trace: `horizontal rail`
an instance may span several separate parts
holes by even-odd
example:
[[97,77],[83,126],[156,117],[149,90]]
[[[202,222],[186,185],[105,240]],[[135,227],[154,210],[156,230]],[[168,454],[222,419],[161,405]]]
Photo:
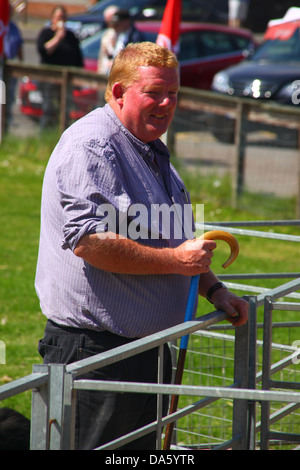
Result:
[[223,398],[238,399],[256,401],[270,401],[294,403],[300,403],[300,396],[299,392],[262,390],[235,388],[201,386],[185,385],[174,385],[147,383],[127,382],[99,381],[83,379],[84,380],[75,380],[73,385],[75,390],[109,391],[135,393],[168,394],[172,395],[199,396],[205,396],[214,398]]
[[[272,414],[270,416],[269,423],[270,425],[275,423],[294,412],[300,407],[299,403],[296,404],[292,403],[287,405],[286,405],[279,410],[277,410]],[[261,429],[261,422],[257,422],[256,427],[256,432],[259,432]]]
[[[197,105],[202,105],[196,99],[201,99],[206,103],[212,101],[218,105],[228,107],[233,111],[237,112],[236,108],[238,104],[246,104],[250,110],[253,110],[263,112],[269,112],[273,114],[277,113],[285,118],[288,116],[295,120],[299,119],[300,109],[295,106],[282,105],[275,103],[268,103],[257,100],[251,100],[244,98],[224,95],[210,91],[201,90],[185,87],[180,87],[179,99],[189,98],[195,109],[197,109]],[[264,115],[264,120],[269,117]],[[287,122],[285,126],[288,126]]]
[[278,226],[296,226],[300,228],[300,220],[290,220],[286,219],[288,220],[269,220],[247,221],[228,221],[224,222],[220,221],[216,222],[211,222],[211,225],[216,225],[234,227],[246,227],[244,226],[251,227],[255,226],[258,227],[262,227],[271,226],[269,227]]
[[[262,231],[258,231],[243,229],[228,227],[230,226],[226,225],[226,230],[231,233],[236,234],[248,236],[264,238],[296,242],[300,242],[300,236],[286,234],[282,234]],[[224,230],[224,225],[204,224],[196,223],[196,229],[204,230],[202,228],[209,230]]]
[[[106,353],[101,353],[90,358],[73,363],[67,366],[67,372],[72,373],[74,377],[96,368],[104,367],[104,366],[121,360],[144,351],[158,346],[166,342],[172,341],[197,330],[202,329],[222,321],[227,318],[226,313],[219,311],[215,311],[191,321],[163,331],[159,333],[132,342],[127,345],[112,349]],[[0,386],[0,401],[8,398],[12,396],[44,385],[48,380],[48,373],[33,373],[9,383]]]
[[223,312],[219,311],[215,311],[195,319],[148,336],[131,342],[131,343],[113,349],[95,356],[72,363],[66,367],[67,372],[72,373],[74,377],[84,374],[90,371],[119,361],[145,351],[159,346],[165,343],[172,341],[201,329],[205,329],[214,324],[226,319],[227,315]]
[[0,401],[11,397],[15,395],[41,386],[48,382],[48,373],[33,373],[26,376],[15,380],[11,383],[0,386]]
[[[251,292],[260,293],[260,299],[258,306],[262,305],[264,301],[265,296],[270,294],[270,289],[256,286],[251,286],[242,284],[227,282],[225,282],[226,286],[231,289],[236,290],[240,290],[246,292]],[[281,295],[289,298],[300,299],[300,294],[293,292],[292,293]]]
[[277,299],[288,295],[299,289],[300,289],[300,278],[295,279],[289,282],[279,286],[273,289],[269,289],[267,293],[259,294],[257,297],[257,301],[258,305],[262,304],[263,301],[266,296],[270,297],[270,301],[273,301]]

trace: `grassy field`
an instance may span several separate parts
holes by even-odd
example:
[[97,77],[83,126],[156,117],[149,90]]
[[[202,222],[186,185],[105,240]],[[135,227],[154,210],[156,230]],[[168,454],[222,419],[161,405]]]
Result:
[[[57,139],[58,133],[44,135],[41,139],[18,139],[11,137],[6,137],[0,146],[0,176],[1,180],[0,193],[1,214],[0,295],[0,338],[6,345],[6,363],[0,366],[0,385],[31,373],[33,364],[42,362],[36,350],[38,341],[43,335],[45,320],[40,311],[37,297],[34,288],[35,269],[38,249],[40,199],[43,175],[46,164]],[[233,209],[230,205],[231,194],[229,183],[226,178],[216,184],[216,178],[203,178],[196,174],[182,173],[191,194],[193,203],[205,203],[205,218],[206,222],[235,220],[282,219],[293,219],[294,213],[295,201],[248,194],[241,199],[239,209]],[[274,241],[240,236],[240,255],[237,261],[229,268],[227,272],[252,273],[279,272],[297,272],[299,268],[299,247],[292,243]],[[31,393],[25,393],[5,401],[3,405],[12,407],[30,417]],[[222,272],[220,266],[228,258],[227,247],[221,242],[215,255],[213,268],[218,273]],[[201,314],[211,310],[211,305],[202,300],[198,309]],[[280,231],[300,235],[300,229],[283,227]],[[278,280],[271,280],[266,284],[272,286],[282,283]],[[291,314],[284,319],[293,318]],[[261,281],[259,285],[267,285]]]

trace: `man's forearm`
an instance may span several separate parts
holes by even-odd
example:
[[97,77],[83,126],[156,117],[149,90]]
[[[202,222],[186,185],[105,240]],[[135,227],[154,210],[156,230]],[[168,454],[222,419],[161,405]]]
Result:
[[82,238],[74,251],[75,255],[80,257],[95,267],[106,271],[119,273],[134,274],[168,274],[174,272],[175,267],[171,249],[166,248],[158,249],[142,245],[129,239],[113,234],[96,235],[94,234]]
[[132,274],[180,274],[188,276],[208,272],[213,254],[212,250],[216,247],[215,241],[205,240],[188,240],[184,242],[176,248],[155,248],[139,244],[135,241],[113,234],[103,233],[105,234],[93,234],[84,236],[79,242],[74,251],[75,255],[82,258],[91,265],[102,270],[119,273]]

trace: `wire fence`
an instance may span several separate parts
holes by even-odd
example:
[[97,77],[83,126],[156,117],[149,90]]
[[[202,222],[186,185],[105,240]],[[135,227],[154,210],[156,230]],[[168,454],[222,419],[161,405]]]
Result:
[[[186,385],[203,386],[228,387],[233,382],[234,372],[234,334],[226,329],[222,331],[222,326],[217,326],[211,331],[199,331],[191,336],[189,347],[187,354],[184,381]],[[203,407],[184,418],[178,421],[175,429],[177,446],[192,449],[212,449],[223,444],[231,439],[233,420],[233,399],[226,398],[207,404],[207,400],[203,401]],[[292,345],[295,337],[300,338],[300,323],[296,326],[288,322],[284,325],[273,325],[275,342],[277,332],[281,342],[283,329],[287,344],[272,342],[272,364],[281,361],[295,349]],[[286,432],[300,434],[300,414],[299,405],[279,421],[272,422],[272,431],[281,433]],[[291,364],[276,374],[274,378],[286,382],[292,380],[300,384],[300,369],[299,364]],[[282,442],[273,438],[269,447],[279,450],[292,450],[296,445],[292,442]],[[261,373],[263,364],[262,353],[263,341],[257,340],[257,372]],[[256,412],[256,448],[260,447],[260,429],[261,411],[259,406]],[[191,406],[194,401],[192,397],[180,397],[179,407]],[[285,405],[277,402],[272,402],[270,414],[275,415]],[[178,347],[174,345],[175,351]]]
[[[90,387],[94,390],[136,391],[144,391],[161,394],[176,393],[180,394],[179,407],[175,417],[158,417],[158,421],[137,432],[149,432],[157,427],[159,450],[163,427],[171,418],[177,421],[172,449],[183,449],[188,450],[233,448],[254,450],[260,448],[296,449],[300,442],[300,406],[299,328],[298,313],[300,309],[300,277],[295,273],[288,274],[296,279],[272,289],[258,287],[225,282],[230,288],[247,291],[250,308],[248,324],[236,329],[227,324],[216,324],[225,320],[225,315],[221,311],[202,316],[198,321],[189,322],[140,340],[124,348],[93,357],[68,366],[58,365],[48,366],[36,365],[32,375],[0,387],[0,400],[33,388],[32,425],[32,449],[71,448],[74,421],[75,397],[73,391]],[[177,355],[176,339],[190,333],[190,339],[182,385],[113,383],[90,383],[80,379],[80,375],[90,370],[124,358],[131,353],[130,348],[136,349],[136,353],[168,342],[172,343],[173,357]],[[235,224],[243,227],[226,227],[226,231],[255,236],[262,236],[299,243],[300,236],[248,230],[244,222]],[[277,311],[285,312],[292,311],[295,315],[294,321],[282,321],[282,313],[277,317]],[[263,310],[263,323],[257,322],[259,309]],[[289,225],[288,221],[274,221],[271,225]],[[117,448],[118,442],[103,447],[109,449]],[[262,223],[248,222],[251,227]],[[284,277],[284,273],[275,273],[274,276]],[[121,439],[133,439],[139,434]],[[290,223],[299,225],[299,220]],[[50,422],[56,424],[50,428]]]

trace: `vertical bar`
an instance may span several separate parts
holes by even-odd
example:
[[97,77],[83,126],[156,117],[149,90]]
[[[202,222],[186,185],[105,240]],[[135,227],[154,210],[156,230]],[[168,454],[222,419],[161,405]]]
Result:
[[[163,401],[163,395],[158,393],[157,398],[157,422],[156,445],[156,450],[161,450],[162,430],[162,423]],[[164,353],[164,344],[163,344],[159,346],[158,351],[158,383],[161,384],[163,383],[163,375]]]
[[[257,346],[257,313],[256,296],[249,296],[249,321],[248,319],[249,326],[249,353],[248,376],[248,389],[256,389],[256,382]],[[256,413],[256,405],[255,401],[248,401],[248,421],[247,450],[255,450],[255,435]]]
[[298,131],[298,189],[296,201],[296,219],[299,219],[300,217],[300,128]]
[[75,450],[75,435],[76,413],[76,390],[73,389],[73,377],[72,373],[65,373],[64,388],[64,394],[63,415],[62,419],[64,424],[63,426],[62,449],[65,450]]
[[64,386],[65,364],[50,364],[49,403],[49,450],[61,450],[62,446],[63,426],[63,412],[64,390]]
[[[248,375],[249,353],[249,324],[247,323],[235,329],[235,346],[234,369],[234,382],[239,384],[240,388],[248,388]],[[247,450],[247,427],[248,405],[247,401],[238,399],[233,401],[233,419],[232,426],[233,450]],[[235,441],[238,437],[239,441]]]
[[246,131],[245,127],[246,117],[249,110],[249,106],[243,103],[238,102],[237,107],[237,114],[235,130],[235,153],[236,151],[235,164],[234,178],[233,185],[233,203],[236,208],[237,202],[243,191],[244,185],[244,173],[246,145]]
[[[272,347],[271,345],[272,341],[272,305],[270,297],[266,296],[264,303],[264,312],[263,335],[263,351],[262,374],[262,390],[269,390],[270,388],[271,355]],[[260,446],[261,450],[268,450],[269,446],[269,428],[270,406],[270,402],[263,400],[261,404],[261,442]]]
[[62,71],[61,92],[60,113],[60,132],[62,132],[65,130],[67,121],[67,110],[68,108],[67,103],[67,99],[68,79],[68,73],[67,69]]
[[[49,435],[48,433],[49,429],[48,422],[49,422],[48,415],[48,383],[40,387],[32,390],[31,418],[31,424],[30,447],[31,450],[48,450]],[[33,373],[48,372],[49,368],[47,364],[35,364],[33,367]]]

